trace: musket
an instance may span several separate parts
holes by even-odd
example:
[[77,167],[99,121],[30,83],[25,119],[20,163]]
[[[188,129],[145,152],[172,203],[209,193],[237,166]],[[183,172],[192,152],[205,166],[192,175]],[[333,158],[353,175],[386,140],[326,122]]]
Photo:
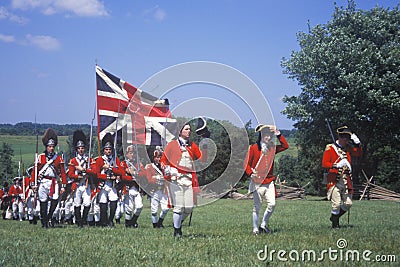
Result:
[[[24,168],[22,158],[21,147],[20,149],[20,155],[19,168],[18,173],[19,171],[19,177],[21,177],[21,164],[22,166],[22,170],[24,170]],[[24,175],[22,175],[22,181],[23,195],[22,199],[25,201],[26,188]]]
[[35,174],[35,179],[34,184],[35,188],[37,187],[37,183],[38,179],[37,178],[38,172],[37,167],[38,169],[38,136],[36,120],[36,113],[35,115],[35,128],[36,142],[35,159],[35,164],[34,162],[35,166],[34,168]]
[[136,124],[136,115],[139,109],[138,107],[136,111],[134,111],[134,139],[136,156],[136,160],[138,167],[138,173],[140,170],[139,158],[138,149],[137,139]]
[[[90,135],[89,144],[88,158],[87,167],[89,169],[91,169],[91,165],[90,167],[91,161],[91,153],[92,147],[93,129],[93,125],[95,117],[96,109],[96,103],[94,107],[93,117],[91,121]],[[87,177],[86,182],[86,189],[88,186],[89,180]]]
[[34,130],[36,137],[36,148],[35,153],[34,170],[35,177],[34,184],[34,201],[33,205],[35,209],[36,208],[37,196],[37,191],[38,177],[37,179],[38,173],[38,136],[36,118],[36,113],[35,116],[35,130]]
[[118,168],[117,163],[117,145],[118,129],[118,125],[120,110],[120,100],[118,103],[118,112],[116,120],[115,132],[114,143],[114,167]]
[[92,146],[93,130],[93,124],[95,119],[96,105],[94,107],[94,111],[92,120],[91,120],[90,137],[89,143],[88,160],[88,167],[90,170],[90,163]]
[[329,130],[331,137],[335,146],[338,146],[335,139],[330,123],[328,119],[329,118],[324,119],[326,120],[327,126]]

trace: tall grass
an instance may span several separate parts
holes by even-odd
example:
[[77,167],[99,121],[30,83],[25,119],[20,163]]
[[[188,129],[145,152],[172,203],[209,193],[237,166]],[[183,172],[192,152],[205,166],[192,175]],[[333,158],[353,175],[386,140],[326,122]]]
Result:
[[[173,236],[172,217],[171,211],[166,217],[163,229],[152,229],[148,200],[138,222],[139,229],[126,229],[122,223],[114,228],[89,228],[79,229],[74,225],[44,230],[38,225],[30,225],[26,222],[8,221],[0,220],[0,266],[214,266],[266,266],[271,264],[291,266],[295,265],[334,266],[399,266],[400,256],[399,240],[400,234],[400,204],[382,201],[355,201],[350,217],[350,224],[347,226],[347,216],[341,220],[342,228],[334,230],[330,228],[329,215],[330,207],[329,202],[314,198],[310,200],[278,200],[275,212],[270,221],[273,234],[253,236],[251,221],[252,200],[241,200],[223,199],[205,206],[197,207],[194,211],[190,227],[187,219],[183,225],[183,237],[176,241]],[[258,259],[257,253],[268,248],[268,253],[272,250],[296,251],[313,250],[319,253],[330,248],[339,250],[336,243],[340,238],[344,238],[348,244],[344,250],[372,251],[371,258],[377,255],[396,255],[396,263],[383,263],[361,261],[357,262],[333,261],[326,256],[322,262],[288,260],[287,262],[280,261],[275,253],[272,263],[269,259],[262,261]]]

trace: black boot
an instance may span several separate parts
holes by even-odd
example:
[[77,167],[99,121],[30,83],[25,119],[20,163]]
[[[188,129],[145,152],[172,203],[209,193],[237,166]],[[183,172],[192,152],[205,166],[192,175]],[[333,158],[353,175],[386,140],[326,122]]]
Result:
[[174,226],[174,237],[177,238],[181,238],[182,236],[181,226],[180,228],[175,228]]
[[126,228],[128,228],[132,227],[132,220],[129,220],[125,219],[125,224]]
[[109,222],[109,226],[113,228],[114,227],[114,223],[113,221],[116,213],[117,205],[117,201],[110,201],[110,209]]
[[108,213],[107,215],[108,208],[108,204],[106,203],[100,203],[100,223],[99,221],[100,226],[105,227],[108,225]]
[[75,221],[78,227],[81,228],[83,227],[83,224],[81,214],[81,208],[80,206],[78,207],[74,207]]
[[153,223],[153,228],[158,228],[158,223]]
[[56,200],[52,199],[50,204],[50,208],[48,214],[48,218],[50,219],[49,222],[49,226],[52,228],[54,228],[55,224],[55,218],[53,218],[53,215],[56,208],[58,204],[58,200]]
[[163,220],[163,218],[159,218],[159,219],[157,223],[157,228],[164,228],[163,223],[164,218]]
[[332,228],[335,229],[340,227],[339,224],[339,215],[331,214],[330,220],[332,223]]
[[47,201],[43,202],[40,202],[40,210],[41,220],[42,228],[48,228],[48,217],[47,213],[48,203]]
[[86,225],[88,224],[87,221],[88,216],[90,208],[90,206],[86,207],[85,206],[83,210],[82,221],[82,225]]
[[38,216],[34,216],[33,219],[33,224],[36,225],[37,225]]
[[346,210],[340,209],[339,216],[338,214],[339,218],[347,212]]
[[139,216],[135,215],[133,215],[132,218],[131,222],[132,224],[133,229],[134,228],[138,228],[138,225],[137,220]]

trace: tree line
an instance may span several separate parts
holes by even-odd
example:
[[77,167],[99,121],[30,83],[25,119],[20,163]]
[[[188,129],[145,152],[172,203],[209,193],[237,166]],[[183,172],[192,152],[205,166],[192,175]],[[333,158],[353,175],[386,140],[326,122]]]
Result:
[[[55,130],[58,135],[63,136],[67,136],[72,135],[75,130],[80,129],[89,133],[90,129],[90,124],[62,124],[40,123],[36,124],[32,122],[21,122],[14,124],[0,124],[0,135],[10,135],[27,136],[36,135],[35,129],[40,137],[43,135],[46,129],[51,128]],[[96,132],[96,127],[94,127],[94,132]]]

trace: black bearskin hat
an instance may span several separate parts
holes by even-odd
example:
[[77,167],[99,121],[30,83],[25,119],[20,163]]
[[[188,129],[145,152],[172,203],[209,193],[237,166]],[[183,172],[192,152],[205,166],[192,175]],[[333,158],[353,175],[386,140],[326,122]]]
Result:
[[112,135],[110,134],[112,133],[108,133],[103,137],[102,141],[102,145],[103,149],[108,148],[113,148],[114,146],[114,139]]
[[43,138],[42,136],[42,142],[44,146],[48,146],[50,145],[57,146],[58,142],[58,138],[57,135],[53,129],[49,128],[45,131]]
[[73,144],[75,148],[81,147],[85,147],[86,145],[86,136],[83,132],[82,130],[76,130],[73,134]]

